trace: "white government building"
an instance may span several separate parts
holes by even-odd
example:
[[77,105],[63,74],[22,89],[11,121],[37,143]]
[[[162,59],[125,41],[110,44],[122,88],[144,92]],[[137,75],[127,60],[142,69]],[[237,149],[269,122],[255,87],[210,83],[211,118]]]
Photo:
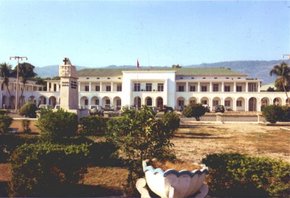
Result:
[[[131,69],[117,68],[107,68],[85,69],[76,72],[75,67],[71,65],[70,61],[65,61],[59,68],[60,80],[47,80],[47,86],[37,85],[31,81],[27,82],[25,86],[20,84],[20,90],[24,90],[22,95],[19,90],[19,100],[20,106],[27,101],[34,101],[38,104],[48,104],[54,106],[58,104],[62,104],[64,100],[73,100],[73,106],[82,109],[89,108],[94,105],[98,105],[104,108],[112,108],[117,110],[124,106],[138,106],[145,105],[159,108],[164,105],[172,107],[178,110],[182,109],[186,105],[196,103],[207,104],[213,110],[216,105],[224,105],[227,110],[238,111],[261,111],[261,106],[270,104],[285,105],[287,101],[286,96],[284,92],[267,92],[261,90],[261,80],[254,78],[249,78],[244,74],[223,67],[217,68],[152,68],[147,67]],[[9,92],[3,83],[3,79],[0,79],[1,87],[1,92],[0,103],[3,108],[15,108],[16,79],[9,79]],[[65,103],[68,108],[72,108],[66,101]]]

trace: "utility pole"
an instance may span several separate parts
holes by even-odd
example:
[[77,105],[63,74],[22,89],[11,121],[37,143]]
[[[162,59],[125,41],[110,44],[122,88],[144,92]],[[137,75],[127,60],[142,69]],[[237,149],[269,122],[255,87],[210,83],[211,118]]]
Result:
[[10,60],[17,60],[17,64],[16,68],[17,72],[16,70],[17,75],[16,80],[16,87],[15,102],[15,112],[19,111],[18,110],[18,100],[19,84],[19,61],[22,60],[20,61],[24,60],[28,60],[28,58],[24,56],[12,56],[11,55]]

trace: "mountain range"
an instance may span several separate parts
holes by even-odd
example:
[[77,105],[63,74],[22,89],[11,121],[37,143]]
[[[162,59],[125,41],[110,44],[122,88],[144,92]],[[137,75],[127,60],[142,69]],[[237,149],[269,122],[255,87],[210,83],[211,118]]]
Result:
[[[270,70],[272,69],[274,65],[280,64],[283,60],[274,60],[268,61],[260,60],[254,61],[248,60],[244,60],[246,61],[229,61],[210,63],[204,63],[195,65],[191,65],[183,66],[184,67],[224,67],[231,68],[232,70],[240,72],[246,74],[250,77],[254,77],[262,80],[263,84],[272,83],[275,79],[274,75],[272,78],[269,74]],[[50,66],[39,67],[35,67],[35,72],[41,77],[51,77],[58,76],[58,65],[48,65]],[[119,66],[113,65],[108,66],[103,68],[111,68],[111,69],[119,67],[126,68],[134,68],[137,66],[127,65]],[[77,70],[79,70],[87,68],[91,68],[93,67],[80,66],[76,66]],[[284,60],[288,65],[290,64],[290,60]],[[144,67],[146,66],[141,66]]]

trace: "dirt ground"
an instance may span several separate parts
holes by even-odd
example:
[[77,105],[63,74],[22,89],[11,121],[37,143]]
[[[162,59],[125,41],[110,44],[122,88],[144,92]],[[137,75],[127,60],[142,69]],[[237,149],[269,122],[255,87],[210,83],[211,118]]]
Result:
[[[219,123],[206,123],[186,120],[181,122],[181,127],[177,132],[172,141],[175,145],[174,149],[178,158],[182,160],[193,162],[199,162],[208,154],[220,152],[237,152],[257,156],[265,156],[284,160],[290,163],[290,126],[267,126],[263,124],[251,123],[227,123],[223,124]],[[17,128],[19,132],[23,132],[21,121],[17,120],[12,123],[11,127]],[[39,129],[35,125],[37,121],[31,121],[31,126],[32,132],[38,133]]]
[[[208,154],[223,152],[237,152],[254,156],[265,156],[286,161],[290,163],[290,130],[290,126],[283,127],[279,126],[269,126],[245,123],[224,124],[195,122],[183,123],[173,139],[175,153],[178,159],[184,160],[190,162],[196,162],[198,163]],[[123,186],[125,185],[126,179],[128,173],[126,169],[118,167],[90,167],[82,183],[86,189],[85,194],[92,196],[99,196],[118,195],[122,194]],[[0,197],[7,196],[7,188],[8,182],[11,178],[11,165],[8,163],[0,164]],[[21,133],[22,129],[21,122],[17,121],[12,124],[12,127],[18,128]],[[33,132],[38,132],[38,129],[34,126],[35,122],[31,122],[31,127]]]
[[286,161],[290,163],[290,131],[290,127],[272,126],[268,126],[256,124],[243,123],[223,124],[202,124],[195,122],[190,124],[189,128],[180,128],[173,139],[174,147],[178,159],[194,162],[200,162],[207,154],[223,152],[237,152],[254,156],[265,156]]

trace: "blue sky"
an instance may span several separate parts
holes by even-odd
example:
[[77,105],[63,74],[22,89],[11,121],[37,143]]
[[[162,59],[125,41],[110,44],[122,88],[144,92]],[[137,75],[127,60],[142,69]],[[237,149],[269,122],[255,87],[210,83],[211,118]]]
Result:
[[23,1],[7,0],[0,0],[0,62],[8,62],[16,64],[8,58],[15,55],[29,57],[29,62],[36,66],[43,66],[62,63],[63,57],[69,57],[74,65],[97,67],[111,65],[135,65],[138,57],[141,66],[147,65],[152,66],[170,66],[174,64],[186,65],[234,60],[265,60],[282,59],[282,55],[290,52],[290,1],[167,1],[70,1],[66,0],[58,1],[37,1],[27,0]]

